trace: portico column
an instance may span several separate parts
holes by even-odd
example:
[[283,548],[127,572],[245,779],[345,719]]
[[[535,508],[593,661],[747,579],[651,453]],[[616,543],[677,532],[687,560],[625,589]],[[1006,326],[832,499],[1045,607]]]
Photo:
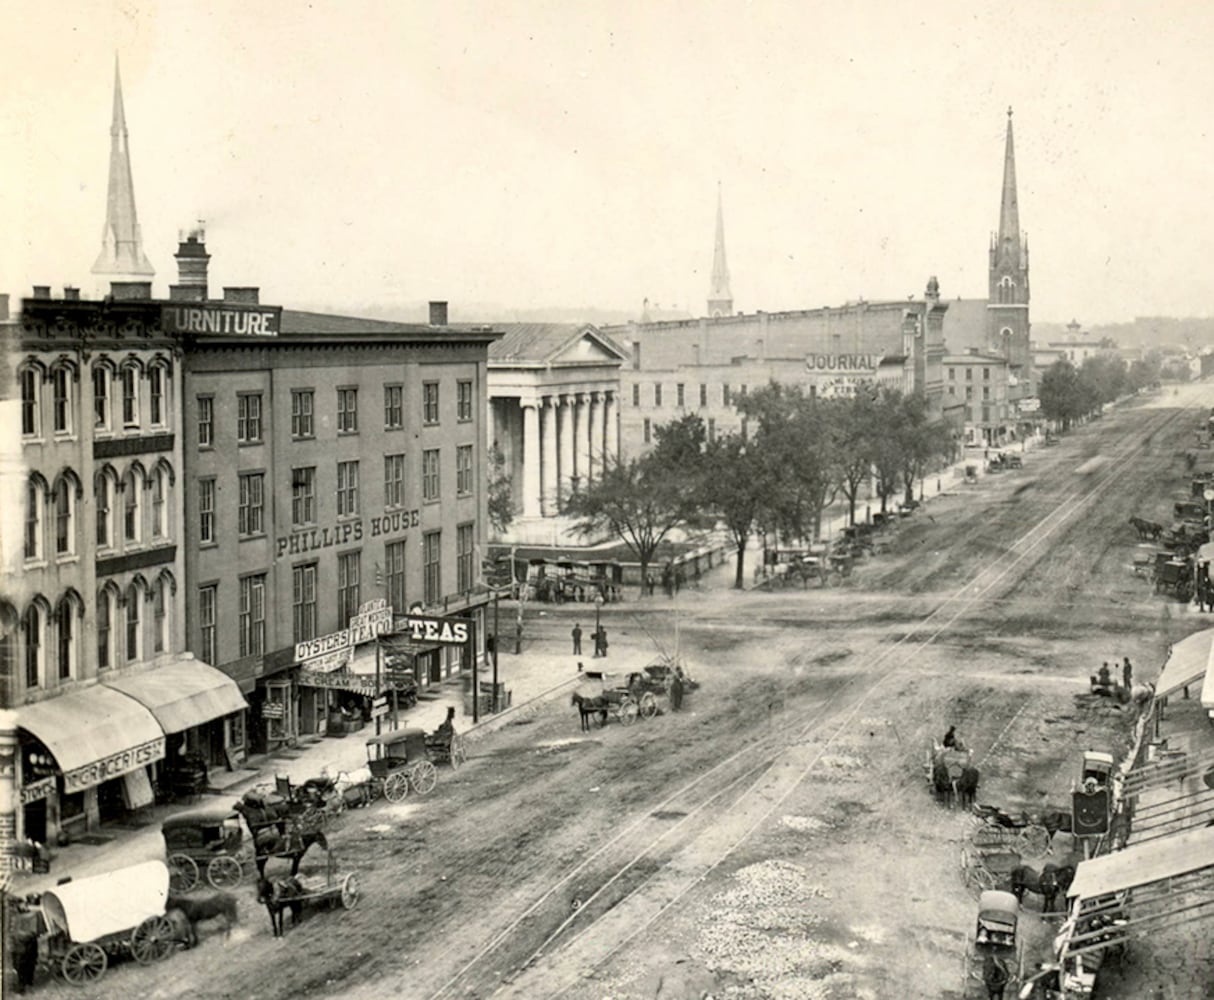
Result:
[[543,446],[541,507],[544,516],[553,517],[559,513],[557,461],[557,397],[546,397],[542,411],[542,426]]
[[561,396],[558,410],[559,416],[558,441],[559,463],[559,472],[558,483],[561,502],[567,498],[572,490],[572,478],[574,474],[574,402],[571,396]]
[[574,457],[573,474],[579,487],[583,486],[587,481],[587,473],[588,465],[586,453],[586,446],[588,438],[588,404],[586,394],[582,393],[577,393],[574,398],[576,402],[574,406]]
[[538,409],[534,402],[524,402],[522,406],[524,430],[523,453],[523,517],[540,517],[540,477],[541,473],[539,423]]
[[581,444],[585,458],[584,462],[579,470],[588,484],[593,478],[594,457],[593,452],[594,434],[593,430],[595,409],[594,393],[586,393],[582,409],[582,437]]
[[606,394],[604,409],[605,415],[605,452],[608,459],[613,463],[618,461],[619,454],[617,398],[613,391]]

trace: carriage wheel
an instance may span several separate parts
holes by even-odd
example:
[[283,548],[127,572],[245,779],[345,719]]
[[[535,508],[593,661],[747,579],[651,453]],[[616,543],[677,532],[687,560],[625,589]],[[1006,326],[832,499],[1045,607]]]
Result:
[[425,795],[432,791],[436,787],[437,779],[437,771],[433,763],[428,760],[418,762],[412,766],[410,775],[413,788],[418,794]]
[[642,696],[639,703],[639,712],[642,718],[649,719],[657,715],[658,711],[658,703],[656,698],[652,692],[645,692]]
[[636,722],[638,717],[639,711],[636,703],[630,699],[620,703],[617,712],[617,716],[622,725],[629,726]]
[[195,861],[186,854],[171,854],[168,860],[168,866],[170,873],[170,887],[176,892],[185,892],[189,891],[198,885],[200,878],[199,868]]
[[130,941],[131,954],[140,965],[148,965],[166,958],[172,951],[175,945],[173,928],[169,920],[163,914],[146,918],[133,932]]
[[1031,824],[1022,829],[1019,839],[1024,853],[1034,856],[1044,855],[1048,849],[1050,841],[1049,833],[1043,825]]
[[207,869],[207,880],[212,887],[219,889],[230,888],[238,885],[243,877],[243,871],[240,861],[233,857],[225,855],[214,857],[209,863]]
[[69,983],[77,986],[96,981],[103,975],[107,967],[108,959],[105,950],[95,942],[81,945],[73,945],[61,961],[61,970],[64,977]]
[[340,899],[342,907],[348,910],[353,908],[357,903],[360,896],[360,891],[357,876],[354,872],[346,875],[342,882]]
[[390,803],[398,803],[404,800],[408,793],[409,782],[406,773],[397,773],[390,776],[384,784],[384,794]]

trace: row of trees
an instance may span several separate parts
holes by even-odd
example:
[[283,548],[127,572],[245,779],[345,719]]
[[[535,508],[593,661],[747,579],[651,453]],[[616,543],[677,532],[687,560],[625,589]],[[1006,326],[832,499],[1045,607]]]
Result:
[[1056,362],[1042,374],[1039,392],[1042,415],[1067,429],[1074,421],[1092,415],[1104,404],[1159,383],[1163,358],[1158,352],[1148,352],[1144,358],[1128,364],[1115,353],[1110,351],[1085,358],[1079,367],[1064,359]]
[[600,478],[570,497],[562,512],[576,519],[577,530],[584,535],[613,534],[635,552],[644,579],[660,544],[676,530],[695,531],[724,526],[736,547],[736,587],[744,585],[744,549],[756,533],[774,533],[786,543],[819,539],[824,510],[839,497],[847,499],[852,524],[863,487],[872,478],[883,510],[902,491],[908,501],[932,463],[953,453],[954,437],[943,421],[931,420],[925,398],[885,388],[860,392],[847,399],[822,399],[806,396],[799,387],[774,383],[741,397],[735,405],[743,419],[742,431],[708,438],[703,420],[693,414],[656,428],[656,446],[643,456],[612,462]]

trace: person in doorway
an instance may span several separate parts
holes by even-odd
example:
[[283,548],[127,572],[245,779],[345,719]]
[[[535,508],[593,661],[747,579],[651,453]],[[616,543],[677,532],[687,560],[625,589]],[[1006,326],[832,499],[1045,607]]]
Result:
[[1123,686],[1127,691],[1131,690],[1132,686],[1133,669],[1129,658],[1125,657],[1123,661]]
[[581,655],[582,651],[582,631],[579,624],[575,624],[571,632],[573,649],[573,655]]

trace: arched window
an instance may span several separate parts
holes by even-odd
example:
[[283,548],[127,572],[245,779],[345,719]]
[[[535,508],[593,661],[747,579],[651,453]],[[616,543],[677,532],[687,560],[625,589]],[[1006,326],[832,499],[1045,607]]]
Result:
[[18,613],[11,604],[0,602],[0,683],[8,683],[10,678],[15,678],[18,661],[18,634],[20,630],[20,621]]
[[31,476],[27,484],[24,541],[24,558],[28,561],[40,560],[43,556],[44,550],[43,530],[46,496],[45,482],[36,476]]
[[141,468],[134,466],[125,474],[122,485],[123,497],[123,537],[125,542],[136,545],[142,538],[142,513],[141,506],[143,486],[143,477]]
[[164,467],[158,467],[153,474],[152,487],[152,536],[156,539],[166,538],[168,534],[167,500],[168,484],[168,474]]
[[40,687],[44,674],[43,666],[45,617],[37,603],[32,603],[26,611],[22,624],[25,648],[25,683],[28,690]]
[[154,614],[154,649],[156,653],[164,652],[170,644],[169,635],[169,617],[168,613],[169,599],[169,584],[163,574],[157,581],[153,592]]
[[165,367],[159,363],[148,369],[149,401],[149,412],[150,422],[153,427],[159,427],[165,425],[168,404],[167,395],[167,380]]
[[132,582],[125,591],[124,608],[125,642],[125,658],[128,662],[138,660],[141,652],[140,617],[140,604],[143,598],[142,590],[136,582]]
[[120,376],[122,396],[121,404],[122,408],[122,423],[125,428],[139,427],[139,388],[140,372],[136,365],[128,364],[122,368]]
[[108,586],[102,588],[99,594],[96,623],[97,635],[97,665],[99,670],[109,669],[114,666],[113,649],[113,630],[115,597],[113,589]]
[[75,530],[75,514],[76,490],[73,477],[65,473],[57,481],[54,492],[55,526],[55,552],[57,556],[73,555],[76,551]]
[[1004,276],[1000,282],[998,290],[998,300],[1000,304],[1012,304],[1015,300],[1015,288],[1013,280],[1010,276]]
[[109,548],[113,546],[113,522],[116,479],[111,467],[107,466],[96,474],[94,495],[95,501],[96,543],[99,548]]
[[41,372],[34,366],[28,365],[21,370],[20,376],[22,407],[22,437],[38,437],[41,429],[41,387],[42,381]]
[[99,430],[109,430],[111,426],[112,415],[111,406],[111,395],[112,377],[110,369],[106,366],[98,364],[92,370],[94,427]]
[[76,676],[77,661],[75,620],[77,613],[75,601],[69,596],[65,596],[55,609],[58,677],[60,681],[70,680]]
[[66,365],[62,364],[53,369],[52,375],[53,405],[52,409],[54,434],[70,434],[73,429],[73,372]]

